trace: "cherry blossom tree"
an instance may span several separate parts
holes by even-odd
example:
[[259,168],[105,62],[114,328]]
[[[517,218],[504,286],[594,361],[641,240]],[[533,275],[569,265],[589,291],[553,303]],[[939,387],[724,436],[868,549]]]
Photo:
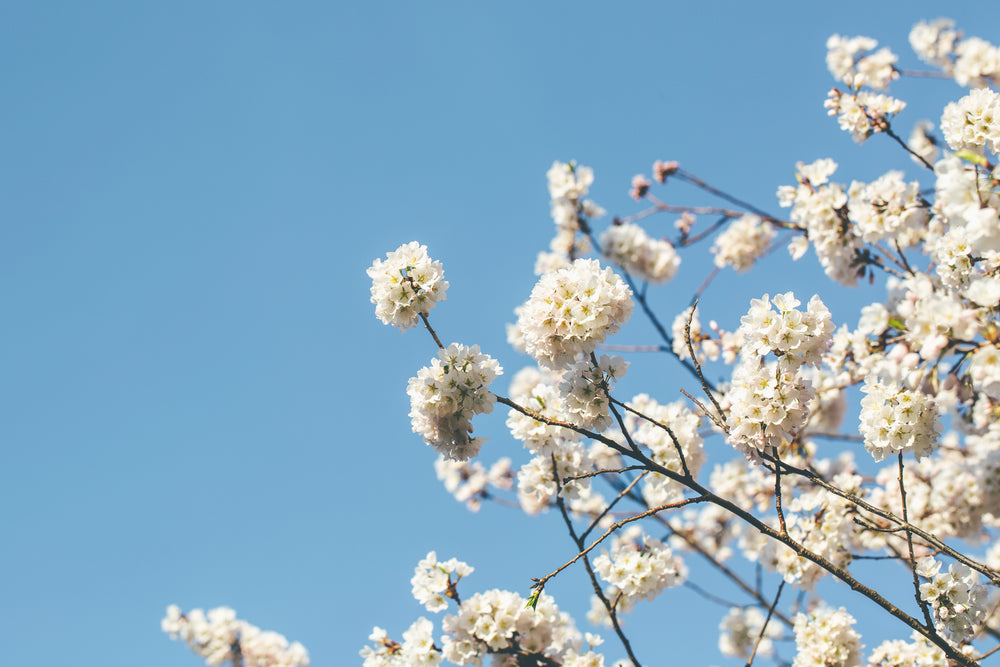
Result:
[[[596,174],[584,164],[556,161],[547,173],[555,237],[534,263],[538,281],[509,324],[508,342],[534,363],[512,374],[506,396],[492,389],[502,369],[499,352],[453,341],[433,324],[432,309],[449,307],[444,268],[418,240],[391,251],[368,268],[376,317],[401,331],[422,326],[437,351],[408,383],[413,431],[437,452],[435,471],[446,489],[473,511],[488,502],[512,503],[529,515],[549,510],[560,516],[567,534],[565,563],[519,590],[475,590],[472,565],[431,552],[415,567],[411,593],[432,617],[420,616],[398,640],[376,626],[360,654],[365,667],[415,665],[594,666],[660,664],[664,658],[635,652],[623,620],[690,579],[689,560],[701,559],[739,590],[745,601],[724,611],[718,649],[735,661],[833,667],[909,665],[979,665],[1000,643],[1000,548],[992,544],[1000,526],[1000,187],[1000,49],[940,19],[912,27],[910,45],[931,71],[901,71],[896,54],[869,37],[830,37],[826,64],[836,83],[825,101],[829,113],[856,142],[891,141],[912,159],[912,174],[892,169],[871,182],[847,181],[830,157],[793,166],[794,182],[776,187],[781,216],[741,200],[671,161],[655,161],[649,174],[634,176],[630,193],[643,206],[635,213],[611,217],[587,196]],[[305,648],[238,620],[230,609],[182,613],[171,606],[162,626],[213,664],[307,666]],[[756,268],[786,249],[798,262],[818,262],[829,281],[822,294],[763,293],[729,321],[703,323],[699,303],[706,284]],[[886,92],[901,77],[949,76],[967,91],[907,134],[898,130],[906,104]],[[679,313],[657,313],[648,297],[652,289],[679,289],[682,257],[709,244],[715,268],[705,281],[687,286],[691,305]],[[594,591],[585,620],[607,636],[585,632],[545,589],[569,567],[583,567]],[[650,354],[668,355],[682,372],[632,397],[619,395],[617,381]],[[885,285],[882,297],[860,309],[856,321],[836,322],[823,296],[868,281]],[[880,607],[897,638],[866,649],[849,607],[861,597]],[[510,454],[487,465],[473,422],[502,405],[512,440],[489,447]],[[648,320],[659,339],[641,347],[615,344],[611,337],[637,316]],[[677,181],[696,187],[714,201],[696,206],[667,202],[666,191]],[[674,235],[655,239],[646,224],[654,216],[676,216]],[[845,593],[835,605],[816,590],[821,581],[838,582]],[[853,565],[860,560],[876,561],[879,576],[861,575]],[[903,582],[909,593],[889,599],[887,580]],[[514,467],[515,439],[527,450],[524,464]],[[766,575],[755,578],[740,562],[756,564]]]

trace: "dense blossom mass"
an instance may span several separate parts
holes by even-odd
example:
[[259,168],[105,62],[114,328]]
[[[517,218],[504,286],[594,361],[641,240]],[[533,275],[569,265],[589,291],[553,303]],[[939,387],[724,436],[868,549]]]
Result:
[[426,247],[413,241],[400,247],[395,251],[387,253],[387,260],[375,260],[367,272],[372,281],[371,300],[376,306],[376,316],[384,323],[403,330],[418,325],[420,314],[426,314],[440,301],[445,300],[449,283],[443,279],[443,268],[440,262],[431,260],[427,253]]
[[407,389],[411,403],[410,415],[414,432],[420,434],[429,445],[446,457],[458,460],[466,460],[477,454],[483,442],[482,438],[470,437],[473,429],[470,419],[474,414],[491,413],[496,398],[488,389],[491,382],[503,372],[497,361],[480,352],[478,345],[470,347],[455,343],[439,351],[437,359],[432,360],[431,366],[421,369],[416,377],[410,379]]
[[600,237],[600,244],[603,256],[610,262],[620,267],[634,277],[655,284],[664,284],[674,277],[680,263],[680,257],[668,241],[650,238],[640,226],[633,224],[624,224],[610,226]]
[[233,610],[224,606],[207,611],[195,609],[185,614],[175,605],[170,605],[161,624],[162,630],[172,638],[182,640],[209,665],[239,664],[245,667],[308,667],[310,661],[307,650],[298,642],[289,643],[285,637],[275,632],[265,631],[237,618]]
[[592,351],[610,335],[618,331],[628,320],[633,310],[632,291],[610,267],[602,268],[597,260],[579,259],[566,268],[543,274],[535,286],[528,301],[520,307],[515,331],[525,351],[534,357],[541,366],[554,369],[564,368]]

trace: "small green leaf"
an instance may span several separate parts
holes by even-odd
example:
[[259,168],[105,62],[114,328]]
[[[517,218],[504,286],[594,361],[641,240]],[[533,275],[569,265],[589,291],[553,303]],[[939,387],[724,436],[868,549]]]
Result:
[[955,155],[961,159],[977,164],[984,167],[988,167],[989,163],[985,157],[967,149],[963,149],[956,152]]
[[905,323],[898,317],[894,316],[887,321],[889,326],[901,331],[906,331]]
[[541,592],[540,590],[534,590],[529,597],[525,606],[525,608],[530,608],[535,610],[538,602],[539,596]]

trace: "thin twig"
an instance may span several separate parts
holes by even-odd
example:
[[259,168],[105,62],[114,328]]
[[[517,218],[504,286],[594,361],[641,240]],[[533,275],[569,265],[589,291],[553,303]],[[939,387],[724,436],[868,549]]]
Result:
[[734,204],[765,218],[773,220],[778,220],[778,219],[753,205],[728,194],[709,185],[683,169],[678,169],[675,175],[680,178],[706,191]]
[[[917,603],[923,614],[928,629],[934,629],[934,624],[930,612],[926,602],[922,597],[920,593],[920,582],[916,570],[916,564],[914,554],[912,533],[906,530],[906,537],[908,552],[908,564],[913,578],[914,594]],[[898,477],[902,507],[903,520],[908,522],[908,512],[904,482],[904,474],[903,451],[898,452]]]
[[767,627],[771,619],[777,605],[786,582],[782,578],[773,602],[769,608],[767,616],[755,643],[751,654],[745,666],[746,667],[751,667],[759,646],[765,635]]
[[642,419],[665,431],[671,439],[680,460],[682,469],[685,476],[692,476],[686,462],[683,450],[678,440],[670,427],[646,415],[625,403],[609,397],[611,403],[618,405]]
[[[691,326],[695,311],[698,305],[697,298],[692,305],[685,326],[684,333],[688,349],[695,367],[696,374],[701,382],[703,390],[715,407],[720,421],[724,424],[726,423],[725,415],[719,403],[714,394],[714,388],[710,386],[705,378],[693,346],[691,335]],[[724,429],[728,434],[728,425]]]
[[580,540],[585,540],[588,535],[598,526],[600,522],[621,499],[627,496],[632,489],[650,472],[646,471],[639,475],[622,491],[618,495],[598,516],[593,519],[588,527],[580,536]]
[[429,320],[425,313],[419,313],[420,317],[424,323],[425,327],[432,336],[439,349],[444,349],[445,346],[443,345],[434,329],[430,326]]

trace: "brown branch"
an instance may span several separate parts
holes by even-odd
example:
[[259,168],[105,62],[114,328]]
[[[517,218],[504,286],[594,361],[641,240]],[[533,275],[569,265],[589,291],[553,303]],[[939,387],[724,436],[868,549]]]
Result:
[[439,349],[444,349],[445,347],[442,343],[434,329],[430,325],[428,317],[425,313],[419,313],[420,317],[424,323],[425,327],[432,336]]

